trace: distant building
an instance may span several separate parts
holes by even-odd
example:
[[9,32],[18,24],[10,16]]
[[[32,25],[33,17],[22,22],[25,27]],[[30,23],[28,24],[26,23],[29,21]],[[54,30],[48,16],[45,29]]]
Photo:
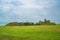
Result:
[[53,25],[54,24],[55,26],[55,23],[51,22],[50,20],[44,19],[44,21],[39,21],[38,24],[41,25]]
[[50,21],[51,20],[44,19],[44,21],[40,21],[37,23],[36,24],[32,22],[12,22],[7,24],[6,26],[22,26],[33,25],[54,25],[56,24]]

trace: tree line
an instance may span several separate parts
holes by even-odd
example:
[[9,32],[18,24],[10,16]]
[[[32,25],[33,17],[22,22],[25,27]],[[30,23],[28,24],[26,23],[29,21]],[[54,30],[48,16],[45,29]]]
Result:
[[51,20],[44,19],[44,21],[40,21],[36,23],[30,22],[12,22],[5,25],[7,26],[23,26],[34,25],[56,25],[56,23],[54,22],[49,21]]

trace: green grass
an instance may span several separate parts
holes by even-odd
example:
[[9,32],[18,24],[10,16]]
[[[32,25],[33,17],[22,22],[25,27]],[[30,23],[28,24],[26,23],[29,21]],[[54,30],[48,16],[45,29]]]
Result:
[[0,40],[60,40],[60,25],[43,25],[39,26],[6,26],[0,27]]

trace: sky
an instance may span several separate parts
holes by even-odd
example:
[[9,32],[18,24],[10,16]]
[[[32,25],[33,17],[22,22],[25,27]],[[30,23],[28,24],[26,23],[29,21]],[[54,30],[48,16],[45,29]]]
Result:
[[54,22],[59,23],[60,23],[60,0],[0,0],[0,25],[1,25],[11,22],[23,22],[27,21],[32,22],[37,22],[46,18],[47,19],[49,19]]

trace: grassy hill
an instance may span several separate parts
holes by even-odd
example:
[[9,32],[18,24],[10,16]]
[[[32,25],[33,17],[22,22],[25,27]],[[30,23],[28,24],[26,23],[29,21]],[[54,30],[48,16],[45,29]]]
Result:
[[43,25],[39,26],[6,26],[0,27],[0,40],[60,40],[60,25]]

